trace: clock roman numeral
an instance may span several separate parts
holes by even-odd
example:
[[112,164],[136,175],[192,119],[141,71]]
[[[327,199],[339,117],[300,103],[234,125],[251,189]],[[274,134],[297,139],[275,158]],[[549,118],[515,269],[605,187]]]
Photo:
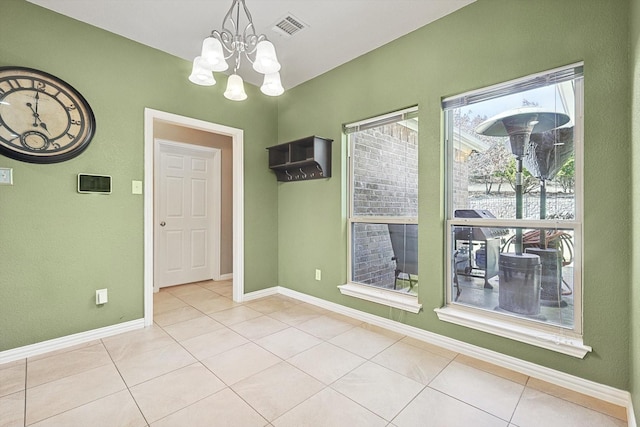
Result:
[[6,81],[9,85],[11,89],[17,89],[22,88],[21,84],[20,83],[17,79],[7,79]]

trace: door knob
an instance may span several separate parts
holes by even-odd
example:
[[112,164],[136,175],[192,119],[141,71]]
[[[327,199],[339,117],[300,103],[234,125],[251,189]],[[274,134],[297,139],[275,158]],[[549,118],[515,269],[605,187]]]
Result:
[[165,223],[167,222],[163,221],[161,223],[160,221],[160,226],[163,227],[167,224]]

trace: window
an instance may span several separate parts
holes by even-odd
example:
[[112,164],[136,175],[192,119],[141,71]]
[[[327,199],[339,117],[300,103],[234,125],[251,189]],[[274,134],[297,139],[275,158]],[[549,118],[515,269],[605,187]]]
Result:
[[374,295],[373,301],[417,312],[418,266],[418,128],[417,109],[413,108],[345,126],[349,151],[349,214],[348,249],[349,259],[348,284],[340,287],[343,293],[371,300],[370,296]]
[[583,88],[582,63],[569,66],[443,100],[447,163],[447,254],[446,307],[437,311],[439,318],[581,357],[590,349],[582,344],[581,255],[582,240],[581,175]]

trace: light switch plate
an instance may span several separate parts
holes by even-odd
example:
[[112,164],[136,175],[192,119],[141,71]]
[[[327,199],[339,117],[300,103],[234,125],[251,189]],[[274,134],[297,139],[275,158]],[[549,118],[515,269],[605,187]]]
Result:
[[0,185],[13,185],[13,176],[12,172],[13,172],[12,168],[0,168]]
[[142,181],[132,180],[132,194],[142,194],[143,192],[143,190]]

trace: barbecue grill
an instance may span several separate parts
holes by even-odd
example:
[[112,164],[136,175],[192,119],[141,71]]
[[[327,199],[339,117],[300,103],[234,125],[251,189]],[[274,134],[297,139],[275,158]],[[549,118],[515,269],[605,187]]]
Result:
[[[498,275],[499,269],[499,259],[501,244],[501,237],[508,234],[508,230],[501,228],[477,227],[463,227],[457,226],[454,230],[455,249],[458,254],[455,268],[457,275],[484,279],[484,287],[489,290],[494,287],[488,283],[488,280]],[[466,209],[454,211],[454,218],[496,218],[489,210],[476,210]]]

